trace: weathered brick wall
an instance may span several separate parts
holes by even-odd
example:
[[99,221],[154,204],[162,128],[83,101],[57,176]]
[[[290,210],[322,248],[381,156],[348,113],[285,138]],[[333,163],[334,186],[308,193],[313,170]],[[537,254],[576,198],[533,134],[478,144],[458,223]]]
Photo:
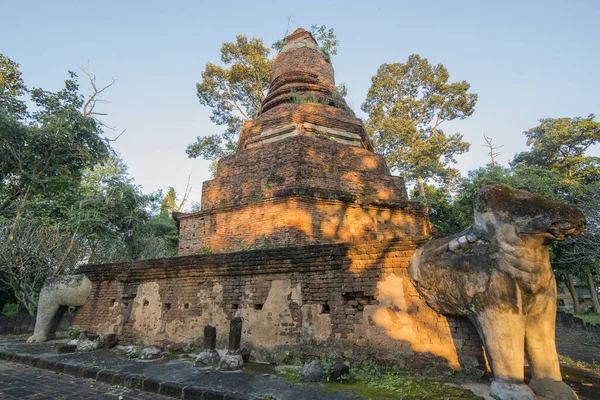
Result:
[[296,136],[243,151],[219,160],[216,178],[203,183],[202,206],[203,211],[255,203],[259,200],[275,197],[284,189],[301,188],[323,193],[337,194],[355,202],[366,204],[376,201],[408,201],[402,177],[390,175],[385,164],[383,157],[363,148],[345,146],[325,139],[305,136]]
[[390,239],[400,237],[430,234],[426,206],[408,201],[403,181],[400,177],[390,175],[382,157],[366,149],[346,146],[317,138],[298,136],[263,145],[258,148],[246,150],[220,160],[216,178],[203,183],[202,212],[179,216],[179,256],[211,252],[235,251],[264,247],[277,247]]
[[416,235],[424,236],[429,234],[429,225],[425,208],[413,203],[407,203],[402,206],[365,206],[341,201],[317,199],[313,197],[299,195],[273,199],[239,207],[233,207],[179,218],[179,256],[211,252],[220,252],[253,249],[265,247],[283,247],[330,243],[348,243],[375,240],[383,240]]
[[258,357],[266,357],[282,350],[296,351],[306,356],[334,352],[349,358],[373,358],[416,369],[431,368],[435,366],[458,368],[484,365],[481,342],[473,326],[466,320],[438,315],[424,303],[407,277],[406,268],[413,251],[423,238],[368,242],[351,246],[342,244],[282,248],[234,253],[194,256],[95,266],[87,266],[81,269],[93,282],[92,293],[86,305],[78,309],[73,322],[90,331],[118,333],[123,341],[162,344],[183,344],[201,340],[204,324],[217,326],[219,344],[225,345],[231,317],[243,317],[243,346],[251,348]]

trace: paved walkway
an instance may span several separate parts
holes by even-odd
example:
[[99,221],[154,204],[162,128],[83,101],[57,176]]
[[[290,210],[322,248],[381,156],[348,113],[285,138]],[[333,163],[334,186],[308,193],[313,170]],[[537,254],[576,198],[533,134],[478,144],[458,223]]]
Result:
[[166,400],[170,398],[164,396],[121,387],[86,379],[78,378],[16,363],[0,361],[0,399],[33,399],[40,400],[44,399],[63,400],[103,399],[110,400],[154,399],[159,400]]
[[[66,340],[53,341],[41,344],[26,344],[24,338],[0,337],[0,399],[168,399],[162,395],[189,400],[255,400],[269,398],[281,400],[347,400],[359,398],[351,385],[341,391],[330,392],[319,383],[296,384],[277,377],[271,367],[263,364],[249,363],[243,372],[227,373],[193,367],[191,359],[183,356],[171,355],[158,360],[148,361],[125,358],[116,350],[102,350],[86,353],[57,354],[57,347]],[[562,370],[565,381],[575,389],[582,400],[600,399],[600,377],[596,371],[563,365]],[[590,353],[600,348],[595,338],[582,338],[575,332],[563,332],[559,330],[558,348],[578,362],[580,353],[585,352]],[[487,394],[490,382],[484,380],[473,383],[462,382],[463,388],[469,388],[479,395]]]

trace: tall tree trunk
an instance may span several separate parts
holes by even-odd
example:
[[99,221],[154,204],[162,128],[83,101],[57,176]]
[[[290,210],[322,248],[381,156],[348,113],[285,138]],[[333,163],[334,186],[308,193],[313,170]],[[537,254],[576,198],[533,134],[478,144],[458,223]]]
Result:
[[419,195],[423,200],[425,197],[424,182],[423,178],[419,176],[417,179],[417,183],[419,194]]
[[569,291],[571,295],[573,302],[574,314],[580,314],[580,310],[578,294],[577,293],[573,282],[573,278],[571,274],[567,274],[568,286]]
[[598,298],[598,296],[596,290],[594,278],[589,268],[588,267],[587,274],[587,279],[590,292],[591,296],[593,310],[595,314],[600,314],[600,304]]

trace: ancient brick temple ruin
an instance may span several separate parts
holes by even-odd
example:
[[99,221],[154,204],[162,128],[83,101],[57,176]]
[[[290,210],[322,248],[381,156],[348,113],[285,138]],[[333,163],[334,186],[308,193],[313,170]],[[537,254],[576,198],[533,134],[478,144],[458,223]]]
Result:
[[258,359],[266,359],[284,351],[297,352],[306,356],[333,353],[356,359],[369,358],[382,360],[418,370],[435,366],[470,369],[484,366],[481,341],[474,327],[464,318],[441,316],[428,307],[409,280],[406,269],[413,251],[431,235],[426,207],[408,201],[403,180],[390,174],[383,158],[374,153],[363,126],[335,89],[334,70],[309,32],[300,29],[286,38],[286,44],[274,61],[271,85],[258,117],[243,126],[237,154],[219,160],[215,179],[203,183],[202,212],[177,216],[180,235],[179,257],[118,264],[86,266],[80,270],[92,281],[92,292],[86,304],[78,309],[73,323],[89,331],[118,334],[122,341],[180,345],[201,341],[205,324],[216,326],[220,345],[226,343],[230,320],[235,317],[243,318],[242,346],[249,348]]

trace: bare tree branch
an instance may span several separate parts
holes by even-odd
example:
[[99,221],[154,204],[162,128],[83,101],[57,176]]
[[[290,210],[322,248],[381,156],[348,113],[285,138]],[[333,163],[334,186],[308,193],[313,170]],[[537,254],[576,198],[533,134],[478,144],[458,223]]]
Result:
[[486,145],[482,145],[482,147],[488,147],[489,151],[488,156],[490,156],[491,160],[491,164],[495,167],[497,165],[495,159],[499,154],[500,156],[500,152],[495,152],[496,149],[503,147],[504,146],[497,146],[493,145],[491,137],[486,137],[485,133],[483,133],[485,142],[486,140]]
[[[84,102],[82,110],[82,115],[85,117],[89,117],[95,115],[106,115],[108,114],[93,112],[98,102],[104,103],[108,102],[99,96],[105,91],[116,83],[116,79],[112,78],[111,77],[112,81],[107,85],[99,89],[96,84],[96,75],[91,72],[88,67],[80,69],[87,75],[90,84],[91,90],[91,94],[88,99]],[[103,122],[97,121],[101,123]]]
[[188,177],[186,187],[184,191],[183,197],[179,205],[176,209],[175,211],[179,212],[182,211],[186,203],[191,192],[192,188],[190,185],[190,181],[191,175],[188,175]]
[[[116,131],[116,128],[108,125],[98,117],[109,115],[106,113],[95,111],[97,104],[107,104],[111,102],[101,97],[104,92],[115,84],[117,80],[115,78],[111,78],[111,82],[103,87],[99,87],[97,84],[97,78],[95,74],[90,71],[89,67],[80,67],[81,71],[87,76],[89,83],[91,95],[84,101],[81,112],[84,117],[88,117],[94,119],[97,123],[106,128],[111,130]],[[107,139],[110,141],[115,141],[126,131],[124,130],[114,139]]]

